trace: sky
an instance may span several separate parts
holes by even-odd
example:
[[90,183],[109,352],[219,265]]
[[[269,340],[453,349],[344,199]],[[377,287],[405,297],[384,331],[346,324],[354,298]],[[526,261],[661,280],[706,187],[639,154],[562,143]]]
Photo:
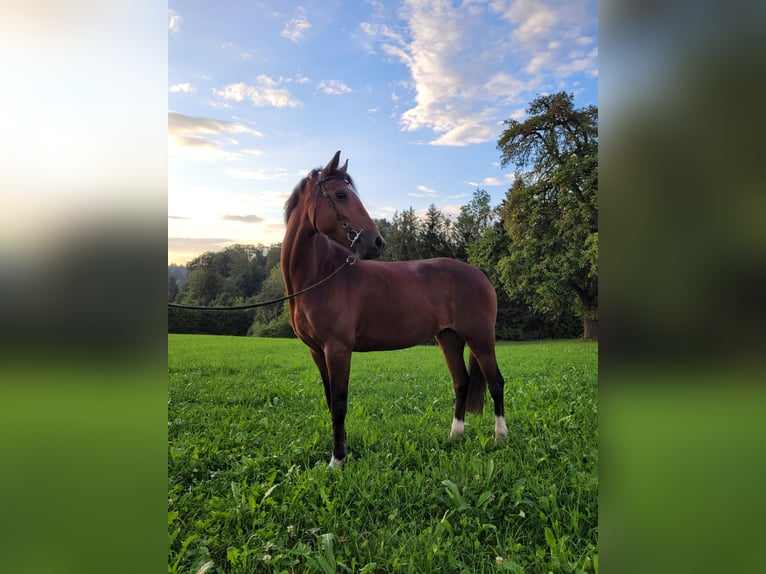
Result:
[[395,213],[411,207],[422,213],[433,203],[447,215],[456,215],[477,189],[487,190],[495,206],[501,202],[513,180],[513,165],[501,169],[497,141],[508,118],[524,121],[529,102],[541,95],[564,91],[574,94],[575,106],[598,105],[598,60],[597,5],[595,0],[407,0],[393,3],[376,0],[185,1],[169,0],[168,9],[168,263],[184,264],[206,251],[217,251],[235,243],[271,245],[283,240],[283,204],[299,180],[313,168],[324,166],[339,149],[370,216],[391,220]]

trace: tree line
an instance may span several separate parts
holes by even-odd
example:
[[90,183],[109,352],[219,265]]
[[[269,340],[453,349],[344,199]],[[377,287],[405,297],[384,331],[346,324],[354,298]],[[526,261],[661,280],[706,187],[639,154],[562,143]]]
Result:
[[[498,144],[502,166],[515,165],[514,182],[499,206],[491,206],[489,193],[479,188],[454,219],[432,204],[421,216],[412,207],[375,222],[387,243],[382,260],[397,261],[436,257],[453,257],[486,270],[498,293],[497,338],[509,340],[524,340],[545,338],[596,337],[598,321],[598,111],[595,105],[575,110],[572,95],[563,92],[536,98],[528,107],[526,121],[507,120]],[[169,266],[168,302],[204,306],[242,305],[275,299],[285,294],[279,265],[280,245],[235,245],[199,256],[184,267]],[[209,312],[168,308],[169,332],[204,333],[264,336],[293,336],[285,303],[246,311]]]

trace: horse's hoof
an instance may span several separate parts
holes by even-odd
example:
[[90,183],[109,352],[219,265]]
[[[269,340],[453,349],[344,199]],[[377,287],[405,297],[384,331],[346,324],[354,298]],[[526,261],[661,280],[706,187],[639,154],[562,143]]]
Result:
[[464,421],[453,418],[453,420],[450,433],[450,437],[453,438],[458,437],[463,435],[464,431]]
[[334,470],[339,468],[342,467],[345,461],[345,458],[340,460],[335,458],[335,456],[332,456],[329,464],[329,468]]
[[496,443],[507,439],[508,432],[504,417],[500,416],[496,416],[495,425],[495,437]]

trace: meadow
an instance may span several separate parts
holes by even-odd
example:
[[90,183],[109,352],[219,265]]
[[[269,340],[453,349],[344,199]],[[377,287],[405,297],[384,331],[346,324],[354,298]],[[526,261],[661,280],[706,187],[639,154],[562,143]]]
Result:
[[588,340],[498,343],[498,361],[506,381],[506,417],[510,440],[494,442],[494,420],[489,396],[483,416],[467,415],[464,437],[448,438],[455,400],[450,378],[438,346],[422,346],[394,352],[355,354],[352,361],[347,422],[349,456],[342,470],[330,471],[331,425],[319,376],[305,346],[297,340],[193,335],[168,335],[169,398],[168,403],[168,573],[320,572],[324,573],[423,572],[598,572],[598,434],[597,343]]

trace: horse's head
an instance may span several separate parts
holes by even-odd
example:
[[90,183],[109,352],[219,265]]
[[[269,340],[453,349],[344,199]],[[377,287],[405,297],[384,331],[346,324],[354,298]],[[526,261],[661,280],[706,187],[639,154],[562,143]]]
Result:
[[348,160],[339,168],[340,151],[338,151],[323,170],[314,170],[306,183],[305,200],[309,203],[306,212],[315,230],[329,237],[339,244],[349,247],[362,259],[371,259],[379,257],[383,251],[385,242],[372,219],[367,212],[357,194],[351,177],[347,174]]

